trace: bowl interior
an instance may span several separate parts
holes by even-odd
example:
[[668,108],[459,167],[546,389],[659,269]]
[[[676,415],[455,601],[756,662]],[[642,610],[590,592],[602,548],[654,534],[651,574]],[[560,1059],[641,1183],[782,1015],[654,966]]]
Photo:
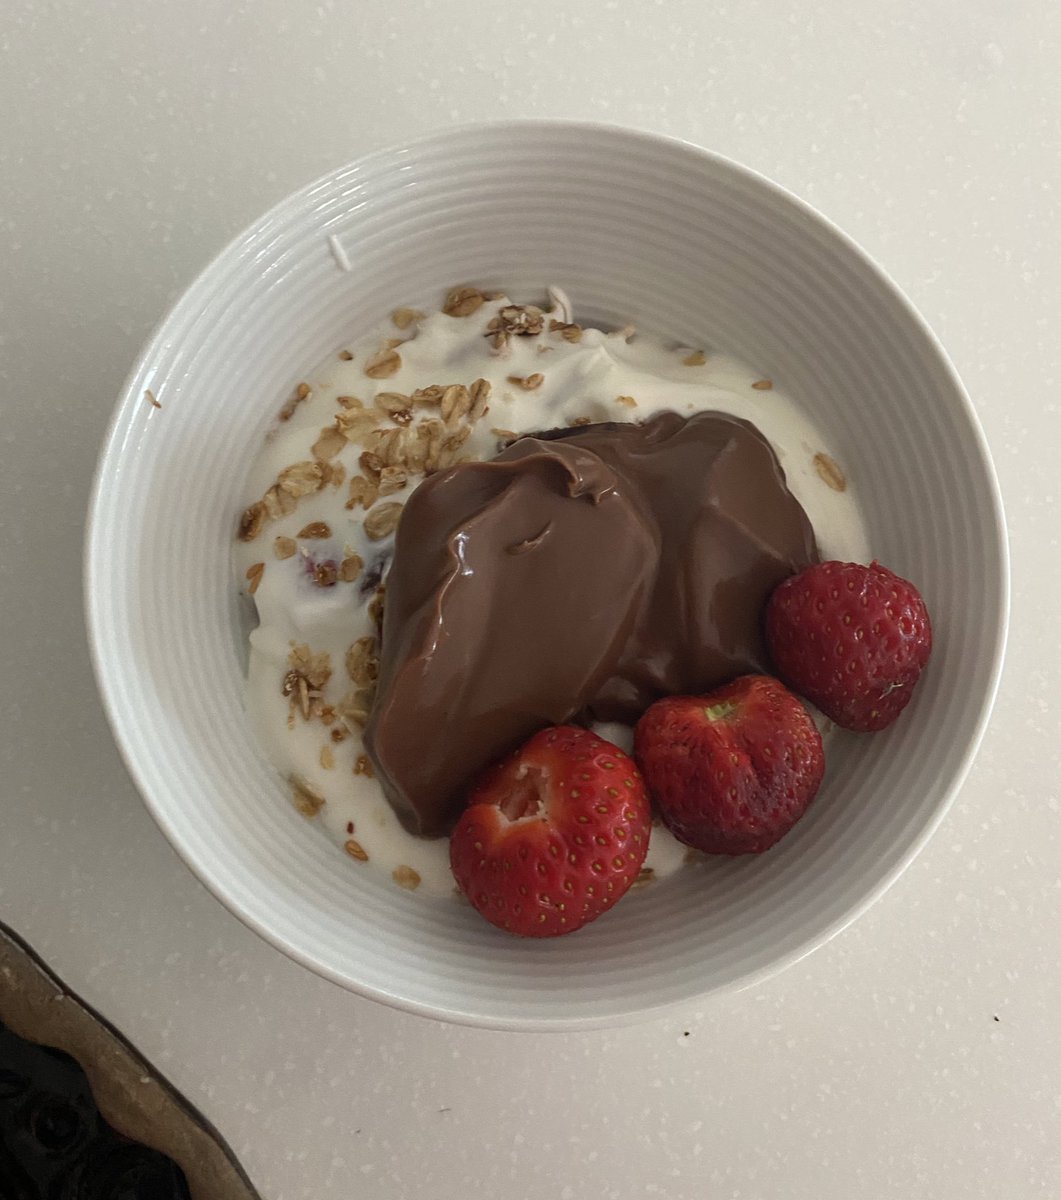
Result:
[[[168,316],[133,372],[102,455],[86,550],[86,591],[93,651],[104,699],[125,759],[154,814],[183,857],[220,898],[264,936],[314,969],[364,994],[431,1015],[509,1028],[573,1027],[630,1019],[775,969],[835,932],[890,882],[929,833],[964,774],[993,700],[1005,634],[1007,577],[1001,510],[991,465],[970,406],[936,341],[890,284],[845,238],[804,206],[745,170],[684,144],[610,128],[529,123],[453,131],[363,160],[320,181],[279,205],[223,252]],[[437,303],[442,290],[464,280],[532,297],[554,282],[570,292],[582,321],[627,322],[687,344],[723,347],[775,379],[825,428],[861,499],[874,555],[921,586],[935,623],[935,657],[906,716],[886,734],[833,742],[825,788],[798,829],[770,854],[685,871],[571,938],[538,944],[510,940],[463,906],[434,906],[357,867],[297,814],[255,742],[241,703],[242,635],[228,556],[243,480],[273,416],[300,377],[396,305]],[[144,402],[150,387],[163,408]]]

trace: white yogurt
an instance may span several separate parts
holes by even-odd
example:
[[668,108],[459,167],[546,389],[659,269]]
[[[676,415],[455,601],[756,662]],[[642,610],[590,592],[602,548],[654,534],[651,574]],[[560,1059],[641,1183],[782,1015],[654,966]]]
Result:
[[[355,395],[370,409],[378,392],[410,393],[419,388],[486,379],[492,384],[488,411],[475,427],[462,452],[476,458],[491,458],[498,449],[498,429],[521,433],[586,421],[640,421],[666,409],[683,414],[712,409],[750,420],[771,443],[786,471],[787,483],[812,522],[824,557],[866,562],[868,550],[855,492],[829,489],[813,465],[814,453],[832,454],[827,432],[817,430],[793,402],[746,365],[712,351],[701,365],[691,348],[671,348],[649,337],[586,328],[577,343],[548,330],[549,319],[571,320],[567,297],[555,290],[542,334],[512,338],[500,352],[493,349],[485,327],[510,300],[497,298],[464,318],[435,313],[400,331],[390,320],[347,348],[353,360],[335,358],[306,379],[311,394],[269,435],[246,481],[246,504],[260,498],[287,465],[312,459],[311,446],[342,410],[337,397]],[[438,897],[455,895],[446,839],[420,839],[403,830],[374,778],[353,771],[365,750],[356,724],[339,744],[319,720],[305,721],[281,690],[293,643],[329,654],[332,674],[322,690],[322,702],[335,706],[353,687],[344,665],[347,647],[375,630],[361,586],[366,572],[391,551],[393,537],[371,543],[362,529],[363,509],[347,510],[347,482],[300,498],[295,511],[268,524],[252,542],[236,542],[234,561],[240,589],[249,590],[245,572],[256,563],[266,564],[253,598],[260,623],[251,634],[245,703],[269,758],[285,778],[302,778],[325,802],[314,820],[341,846],[353,837],[368,856],[367,864],[351,858],[351,870],[412,868],[420,877],[418,892]],[[360,579],[321,588],[313,584],[306,566],[315,560],[339,561],[356,552],[366,564]],[[655,827],[645,865],[662,877],[681,867],[686,852],[663,827]],[[385,340],[400,337],[401,369],[386,379],[368,378],[363,366]],[[331,461],[342,465],[347,480],[359,473],[360,445],[349,444]],[[333,534],[327,539],[298,539],[297,534],[312,522],[326,522]],[[298,553],[281,561],[273,551],[277,536],[296,539]],[[631,731],[610,725],[598,731],[627,748]],[[539,388],[525,392],[508,377],[544,376]],[[382,502],[404,502],[421,476],[411,476],[407,487]]]

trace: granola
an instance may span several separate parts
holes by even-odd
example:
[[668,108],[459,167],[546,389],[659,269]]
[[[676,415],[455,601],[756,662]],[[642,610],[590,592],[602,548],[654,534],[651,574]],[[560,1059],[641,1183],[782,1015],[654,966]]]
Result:
[[245,577],[248,582],[248,593],[252,595],[256,593],[264,573],[265,565],[263,562],[257,562],[248,567],[245,573]]
[[340,579],[345,582],[352,582],[356,580],[360,574],[363,568],[363,561],[360,555],[356,554],[351,554],[343,559],[339,567],[338,574]]
[[833,458],[824,452],[820,452],[814,455],[813,463],[819,477],[826,483],[828,487],[837,492],[844,492],[847,487],[846,475]]
[[293,805],[302,815],[309,818],[316,817],[324,807],[326,802],[325,798],[304,780],[296,776],[291,776],[289,780]]
[[525,391],[534,391],[541,387],[545,378],[543,374],[539,372],[535,372],[525,376],[509,375],[506,380]]
[[365,532],[369,539],[377,541],[389,536],[396,528],[402,512],[402,505],[397,502],[390,502],[373,507],[365,519],[364,524]]
[[395,374],[401,369],[402,361],[400,354],[392,347],[384,346],[366,361],[363,368],[365,374],[371,378],[378,379],[389,378]]
[[408,890],[415,890],[421,885],[421,876],[415,869],[407,865],[402,864],[393,870],[392,875],[393,880],[399,886]]
[[404,330],[408,328],[413,324],[423,319],[425,314],[416,309],[406,307],[402,307],[392,311],[391,318],[393,322],[400,330]]
[[369,635],[360,638],[350,645],[345,655],[345,667],[350,678],[357,686],[367,688],[374,684],[378,676],[379,665],[378,642],[374,636]]
[[[433,312],[405,306],[394,310],[374,333],[337,352],[332,364],[293,386],[284,405],[237,527],[238,584],[253,598],[264,624],[293,605],[306,605],[309,618],[283,627],[278,659],[269,660],[271,711],[285,712],[292,742],[276,749],[298,810],[317,818],[342,847],[352,844],[402,886],[439,896],[448,869],[440,849],[400,840],[361,738],[375,699],[388,572],[404,504],[424,479],[469,460],[485,460],[529,433],[617,420],[645,421],[667,406],[693,408],[687,398],[728,368],[724,356],[690,346],[669,350],[659,343],[639,362],[641,340],[629,326],[607,332],[574,322],[567,298],[551,293],[547,303],[514,303],[471,281],[452,289]],[[802,437],[814,492],[846,505],[844,473],[810,431]],[[727,377],[725,387],[741,402],[783,413],[785,405],[772,380],[748,371]],[[378,848],[375,839],[382,820],[387,825],[390,850]],[[639,882],[642,887],[662,873],[650,860]],[[250,647],[261,671],[268,641]],[[660,380],[654,370],[664,359],[669,364]],[[263,731],[276,743],[277,729]]]
[[351,857],[358,861],[363,862],[369,861],[369,855],[362,846],[356,839],[350,838],[344,842],[344,851]]
[[485,294],[476,288],[469,286],[460,286],[451,290],[447,296],[441,310],[447,315],[453,317],[466,317],[476,312],[485,303],[487,298]]

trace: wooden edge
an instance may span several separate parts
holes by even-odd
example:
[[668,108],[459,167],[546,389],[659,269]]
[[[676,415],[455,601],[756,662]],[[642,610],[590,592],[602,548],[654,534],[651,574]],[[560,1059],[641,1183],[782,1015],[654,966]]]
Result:
[[0,922],[0,1021],[24,1040],[63,1051],[73,1057],[85,1072],[94,1098],[105,1120],[122,1135],[169,1156],[184,1172],[192,1200],[262,1200],[219,1133],[113,1027],[68,990],[18,936]]

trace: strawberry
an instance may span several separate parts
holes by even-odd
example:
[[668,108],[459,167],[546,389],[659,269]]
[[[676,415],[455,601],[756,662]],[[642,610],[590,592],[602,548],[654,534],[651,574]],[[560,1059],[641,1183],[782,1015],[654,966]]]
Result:
[[890,725],[907,705],[932,649],[932,631],[925,604],[914,585],[874,562],[870,566],[832,561],[815,565],[779,584],[768,601],[765,620],[767,643],[780,676],[842,728],[863,732],[878,731]]
[[816,726],[802,703],[777,680],[763,675],[743,676],[704,696],[666,697],[648,708],[635,729],[635,755],[666,824],[680,841],[707,853],[733,855],[766,851],[791,829],[817,793],[824,771],[822,742]]
[[651,825],[651,810],[643,780],[634,762],[621,749],[583,728],[564,725],[542,730],[506,759],[489,768],[472,788],[468,803],[450,838],[451,867],[461,891],[487,920],[510,933],[534,938],[571,933],[599,916],[621,898],[639,874],[647,851]]

